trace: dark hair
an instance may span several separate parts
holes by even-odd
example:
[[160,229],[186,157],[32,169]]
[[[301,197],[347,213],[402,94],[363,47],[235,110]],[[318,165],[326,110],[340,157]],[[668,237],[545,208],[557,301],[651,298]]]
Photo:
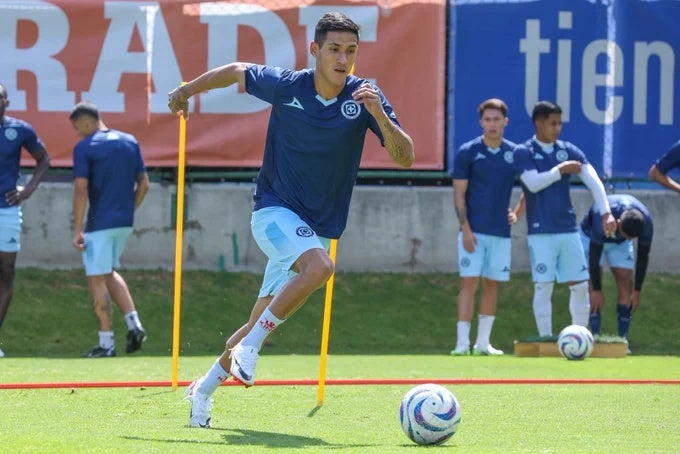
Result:
[[359,26],[345,15],[339,12],[331,12],[324,14],[318,22],[315,29],[314,41],[321,46],[325,40],[327,33],[333,31],[354,33],[357,37],[357,42],[359,39]]
[[532,122],[539,118],[542,119],[548,118],[549,115],[554,114],[562,114],[562,109],[557,105],[551,102],[547,101],[539,101],[534,107],[532,114]]
[[631,238],[638,238],[642,233],[645,222],[644,216],[638,209],[628,209],[623,212],[620,217],[620,226],[622,233]]
[[479,105],[478,109],[480,118],[484,115],[483,114],[486,109],[495,109],[501,111],[504,117],[507,117],[508,108],[505,102],[500,99],[496,98],[491,98],[484,101]]
[[72,121],[77,119],[83,116],[88,116],[94,118],[95,120],[99,120],[99,115],[97,107],[93,103],[87,102],[82,102],[75,105],[70,114],[68,118]]

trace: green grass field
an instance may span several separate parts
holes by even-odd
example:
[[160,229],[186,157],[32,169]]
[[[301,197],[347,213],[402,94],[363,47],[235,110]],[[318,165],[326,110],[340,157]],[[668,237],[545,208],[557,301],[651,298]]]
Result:
[[[411,452],[416,447],[401,431],[398,418],[399,402],[410,385],[326,386],[324,405],[317,410],[316,386],[256,386],[252,388],[225,386],[215,393],[212,430],[187,428],[189,403],[182,401],[183,389],[143,388],[0,390],[0,444],[3,452],[67,452],[231,452],[258,453],[273,449],[277,452],[319,452],[330,449],[339,452],[374,453]],[[465,452],[528,453],[628,453],[675,452],[680,443],[678,385],[542,385],[467,384],[446,386],[459,398],[463,417],[458,433],[440,448]],[[680,375],[680,360],[676,357],[633,357],[618,359],[589,359],[575,363],[558,358],[517,358],[451,357],[447,355],[377,355],[371,356],[331,355],[328,364],[328,378],[418,378],[424,380],[446,378],[578,378],[677,379]],[[0,381],[5,383],[23,380],[54,381],[168,380],[172,364],[168,357],[125,357],[102,360],[26,358],[7,359],[1,366]],[[319,363],[316,355],[262,355],[258,368],[258,379],[317,378]],[[213,357],[188,357],[180,360],[181,379],[190,379],[201,373],[212,363]]]
[[[215,394],[212,430],[187,428],[189,405],[182,401],[183,387],[174,391],[167,387],[0,389],[0,453],[145,452],[319,452],[323,451],[392,453],[420,449],[402,434],[397,415],[400,401],[411,385],[328,385],[323,406],[317,409],[317,386],[225,386]],[[561,358],[453,357],[447,355],[455,340],[455,299],[458,277],[439,273],[416,275],[378,274],[339,274],[336,278],[327,378],[388,379],[564,379],[667,380],[676,382],[680,377],[675,299],[680,289],[676,276],[657,274],[648,276],[641,309],[634,317],[630,336],[634,356],[571,362]],[[476,453],[674,453],[680,445],[680,401],[678,384],[465,384],[446,385],[458,398],[464,415],[458,433],[439,449]],[[150,338],[138,355],[124,355],[124,323],[115,313],[119,358],[85,359],[78,357],[96,343],[96,329],[82,272],[19,269],[14,303],[0,333],[0,346],[8,356],[0,360],[0,383],[169,381],[171,377],[172,301],[172,273],[161,271],[124,271]],[[189,381],[204,373],[221,351],[224,339],[246,319],[261,277],[248,274],[189,272],[183,278],[180,381]],[[319,376],[319,353],[323,292],[317,292],[306,306],[276,332],[258,364],[258,380],[315,379]],[[511,353],[513,340],[534,333],[530,283],[527,275],[518,275],[501,290],[499,312],[492,339],[495,345]],[[553,298],[555,327],[568,323],[566,288],[558,287]],[[604,279],[608,297],[604,325],[608,333],[616,331],[611,279]]]

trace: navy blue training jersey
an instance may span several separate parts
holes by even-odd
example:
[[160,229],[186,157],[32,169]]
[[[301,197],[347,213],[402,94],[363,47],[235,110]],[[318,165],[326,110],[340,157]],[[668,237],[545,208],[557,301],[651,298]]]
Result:
[[5,199],[5,194],[9,191],[16,189],[16,185],[20,174],[20,161],[22,148],[25,148],[28,152],[32,154],[38,151],[42,146],[42,142],[40,141],[31,125],[22,120],[4,115],[4,119],[0,125],[0,208],[6,208],[10,206]]
[[667,174],[671,170],[675,168],[680,168],[680,141],[678,141],[660,158],[655,162],[657,169],[663,174]]
[[[314,85],[314,70],[295,71],[265,65],[250,65],[246,71],[246,91],[272,105],[266,139],[263,161],[256,183],[255,210],[269,206],[283,206],[298,214],[318,235],[329,238],[339,238],[346,226],[350,201],[362,154],[366,131],[370,128],[383,141],[377,122],[365,108],[352,99],[352,93],[366,80],[349,75],[343,90],[336,98],[326,100],[317,94]],[[399,126],[395,113],[384,95],[380,92],[383,108],[393,123]]]
[[88,197],[89,205],[85,231],[89,232],[120,227],[129,227],[133,226],[135,190],[138,175],[146,171],[140,148],[134,136],[120,131],[110,129],[103,131],[97,131],[79,141],[73,149],[73,178],[88,178]]
[[499,148],[491,149],[484,144],[482,135],[462,145],[455,156],[453,169],[451,173],[454,180],[467,180],[466,205],[468,221],[473,232],[478,233],[503,237],[510,237],[510,226],[507,219],[507,214],[516,174],[514,163],[514,149],[516,145],[504,138]]
[[[570,196],[570,175],[562,175],[561,179],[536,193],[532,193],[523,184],[523,189],[526,201],[526,206],[528,234],[563,233],[575,232],[577,228],[576,218]],[[544,148],[533,138],[516,147],[514,156],[518,172],[531,169],[536,169],[540,172],[545,172],[564,161],[573,160],[586,164],[588,163],[584,153],[577,147],[569,142],[558,140],[548,148]]]
[[[653,221],[648,209],[645,205],[632,195],[621,194],[608,195],[608,199],[612,214],[617,221],[623,212],[630,209],[637,209],[644,215],[644,226],[643,231],[638,238],[638,245],[644,245],[651,246],[653,235]],[[604,233],[601,220],[601,215],[593,205],[580,224],[585,235],[589,237],[593,243],[614,243],[619,244],[627,240],[622,237],[617,230],[615,236],[607,237]]]

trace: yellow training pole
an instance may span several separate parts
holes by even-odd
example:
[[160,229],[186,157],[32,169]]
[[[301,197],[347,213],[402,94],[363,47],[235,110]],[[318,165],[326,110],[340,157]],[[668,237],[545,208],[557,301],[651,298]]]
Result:
[[181,114],[179,122],[179,135],[177,177],[176,214],[175,261],[174,286],[174,304],[173,327],[172,354],[172,390],[176,390],[178,386],[179,352],[181,300],[181,281],[182,275],[184,203],[185,164],[186,142],[186,118]]
[[[332,304],[332,298],[335,272],[329,279],[326,286],[321,344],[320,361],[320,370],[318,383],[317,400],[317,407],[322,406],[324,397],[328,346]],[[336,263],[337,243],[337,239],[331,239],[329,255],[334,264]],[[350,74],[354,74],[354,64],[349,71]]]
[[[322,406],[324,397],[325,383],[329,334],[331,315],[334,278],[334,272],[329,279],[326,286],[323,322],[320,359],[320,372],[318,384],[317,399],[317,405]],[[337,239],[331,239],[329,255],[334,264],[336,262],[337,244]]]

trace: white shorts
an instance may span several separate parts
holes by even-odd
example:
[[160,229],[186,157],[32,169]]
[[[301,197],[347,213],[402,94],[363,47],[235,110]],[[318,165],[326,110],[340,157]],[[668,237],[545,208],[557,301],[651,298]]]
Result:
[[511,239],[492,235],[480,234],[475,234],[477,242],[474,252],[470,253],[465,250],[463,244],[463,234],[459,231],[457,245],[458,255],[459,273],[461,277],[482,277],[497,281],[508,281],[510,277],[511,251]]
[[120,267],[120,257],[128,239],[132,231],[132,227],[120,227],[85,233],[85,248],[82,253],[82,257],[86,276],[106,275],[112,273],[114,269]]
[[291,268],[300,256],[307,251],[313,249],[329,249],[330,239],[318,236],[299,216],[287,208],[275,206],[263,208],[253,212],[251,220],[251,228],[254,239],[260,248],[269,259],[266,267],[262,285],[258,297],[265,297],[276,294],[283,285],[296,274]]
[[569,282],[581,282],[589,279],[588,265],[578,231],[572,233],[548,234],[534,234],[528,235],[528,242],[532,272],[532,278],[534,282],[552,282],[556,280],[560,283]]
[[[605,257],[610,268],[620,268],[634,270],[635,266],[635,257],[633,241],[629,240],[626,240],[620,243],[610,243],[612,242],[603,243],[603,250],[600,259],[600,266],[604,265]],[[584,234],[582,230],[579,232],[587,261],[589,257],[590,238]]]
[[21,237],[22,211],[20,206],[11,206],[13,207],[0,208],[0,252],[15,253],[19,251],[21,247]]

